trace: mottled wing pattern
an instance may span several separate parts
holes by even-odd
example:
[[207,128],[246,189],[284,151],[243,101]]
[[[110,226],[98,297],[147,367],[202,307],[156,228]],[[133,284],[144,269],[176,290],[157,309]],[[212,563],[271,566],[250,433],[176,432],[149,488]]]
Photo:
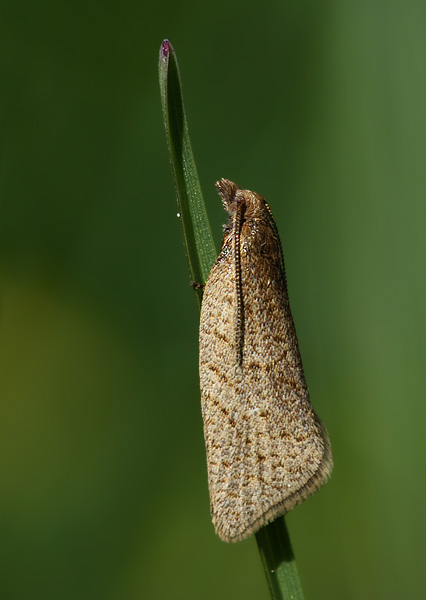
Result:
[[[212,269],[205,287],[201,314],[200,337],[200,376],[212,519],[218,534],[224,541],[237,541],[247,537],[278,516],[287,512],[318,489],[329,477],[332,467],[331,451],[327,432],[311,407],[289,304],[280,244],[268,207],[260,196],[237,188],[237,194],[245,194],[245,215],[239,233],[242,305],[243,309],[242,356],[239,361],[235,340],[235,330],[238,317],[235,254],[235,236],[232,230],[226,232],[221,254]],[[231,216],[233,209],[231,205],[228,209]]]

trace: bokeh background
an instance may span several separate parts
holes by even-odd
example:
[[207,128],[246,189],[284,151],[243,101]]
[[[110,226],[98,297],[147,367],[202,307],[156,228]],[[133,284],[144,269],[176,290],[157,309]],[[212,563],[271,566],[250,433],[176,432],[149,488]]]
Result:
[[0,7],[0,277],[0,596],[5,599],[139,600],[269,598],[254,539],[228,546],[215,537],[210,519],[197,371],[197,307],[189,281],[162,121],[157,76],[158,51],[163,38],[170,38],[178,55],[191,138],[217,245],[225,217],[213,183],[224,176],[266,196],[276,217],[285,252],[291,301],[313,404],[330,430],[336,466],[330,483],[286,518],[307,598],[329,600],[419,598],[426,594],[425,375],[426,11],[425,2],[391,0],[250,2],[176,0],[159,2],[21,2],[2,0]]

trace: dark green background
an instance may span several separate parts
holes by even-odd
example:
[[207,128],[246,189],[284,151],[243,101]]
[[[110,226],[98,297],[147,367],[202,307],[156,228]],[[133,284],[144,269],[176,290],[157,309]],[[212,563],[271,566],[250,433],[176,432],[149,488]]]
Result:
[[161,115],[156,69],[161,38],[170,37],[179,59],[192,144],[218,245],[225,216],[213,183],[224,176],[266,196],[276,218],[284,247],[292,306],[313,404],[329,428],[335,459],[334,476],[319,494],[292,512],[287,519],[307,599],[418,599],[426,594],[425,454],[426,214],[426,3],[382,1],[202,2],[12,2],[0,2],[0,248],[1,270],[0,375],[0,596],[6,599],[152,600],[268,599],[267,591],[254,539],[228,546],[215,537],[210,519],[197,372],[197,309],[189,281]]

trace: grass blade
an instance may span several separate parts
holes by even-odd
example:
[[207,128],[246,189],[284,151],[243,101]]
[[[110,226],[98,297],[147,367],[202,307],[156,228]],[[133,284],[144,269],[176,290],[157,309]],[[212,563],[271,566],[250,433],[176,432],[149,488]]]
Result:
[[[207,215],[191,147],[184,108],[178,64],[174,50],[169,40],[164,40],[160,48],[159,65],[159,76],[163,116],[170,158],[174,179],[186,250],[192,281],[200,284],[205,282],[217,255]],[[202,290],[196,290],[199,301],[201,302]]]
[[[160,48],[159,69],[160,86],[163,114],[170,159],[174,178],[186,249],[192,281],[198,283],[204,283],[217,256],[191,148],[184,108],[178,65],[175,53],[169,40],[164,40]],[[258,545],[273,600],[303,600],[303,596],[294,557],[284,519],[281,517],[260,530],[256,535]],[[195,289],[201,307],[202,289]]]
[[287,528],[285,522],[284,517],[281,517],[259,530],[256,534],[256,538],[258,546],[272,598],[274,600],[304,600],[303,594],[295,560]]

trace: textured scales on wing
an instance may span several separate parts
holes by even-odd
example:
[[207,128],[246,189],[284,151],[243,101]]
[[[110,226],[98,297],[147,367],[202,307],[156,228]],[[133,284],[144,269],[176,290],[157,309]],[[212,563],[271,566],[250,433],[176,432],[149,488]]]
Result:
[[280,240],[270,209],[262,197],[247,190],[241,190],[229,180],[221,180],[217,185],[230,219],[225,230],[221,253],[212,269],[205,287],[201,314],[200,337],[200,378],[212,519],[218,534],[224,541],[237,541],[249,536],[270,521],[287,512],[317,490],[328,478],[332,469],[332,457],[327,431],[311,407],[289,303]]

